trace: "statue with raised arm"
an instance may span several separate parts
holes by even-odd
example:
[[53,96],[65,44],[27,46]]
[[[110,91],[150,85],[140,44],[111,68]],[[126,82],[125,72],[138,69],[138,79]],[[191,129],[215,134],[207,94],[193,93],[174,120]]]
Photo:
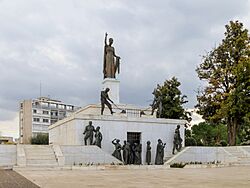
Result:
[[115,49],[112,45],[113,43],[113,39],[111,38],[109,38],[109,44],[107,44],[107,33],[105,33],[105,37],[104,44],[105,42],[104,51],[104,60],[103,69],[104,79],[107,78],[115,78],[116,76],[115,77],[116,72],[120,73],[120,57],[115,54]]
[[121,153],[122,147],[120,143],[120,140],[115,138],[112,142],[112,143],[115,147],[115,149],[113,153],[112,152],[112,156],[113,156],[121,161],[122,161],[122,158]]

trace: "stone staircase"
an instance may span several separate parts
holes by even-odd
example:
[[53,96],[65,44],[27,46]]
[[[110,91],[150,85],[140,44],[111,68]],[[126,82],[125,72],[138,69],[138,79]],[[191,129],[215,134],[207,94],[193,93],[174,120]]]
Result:
[[224,147],[224,150],[231,155],[231,156],[236,158],[236,160],[232,162],[232,164],[241,165],[250,165],[250,153],[242,147],[234,146],[236,147]]
[[58,166],[58,163],[56,159],[55,154],[53,150],[52,146],[48,145],[24,145],[24,150],[26,158],[26,166],[35,167],[54,167]]

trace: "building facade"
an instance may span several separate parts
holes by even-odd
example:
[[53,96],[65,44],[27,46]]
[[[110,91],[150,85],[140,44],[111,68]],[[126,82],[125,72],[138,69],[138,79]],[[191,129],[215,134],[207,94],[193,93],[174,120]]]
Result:
[[66,104],[60,101],[51,99],[46,97],[41,97],[37,99],[27,100],[20,102],[19,121],[19,142],[22,144],[29,144],[32,137],[36,136],[39,133],[48,133],[48,127],[53,124],[59,120],[61,120],[66,117],[67,117],[78,109],[80,108],[73,105],[67,104]]

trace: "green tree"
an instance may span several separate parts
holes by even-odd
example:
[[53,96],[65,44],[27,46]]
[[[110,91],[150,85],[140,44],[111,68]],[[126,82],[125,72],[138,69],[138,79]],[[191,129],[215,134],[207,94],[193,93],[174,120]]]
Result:
[[198,146],[213,146],[218,145],[222,142],[220,141],[226,141],[227,139],[227,128],[225,124],[215,124],[206,122],[202,122],[197,125],[195,125],[191,128],[192,136],[196,141]]
[[34,145],[48,145],[49,143],[49,138],[48,133],[38,133],[36,136],[31,138],[31,144]]
[[225,26],[226,28],[225,37],[220,44],[206,55],[203,59],[203,61],[197,69],[198,77],[202,80],[207,81],[207,86],[199,92],[198,97],[197,95],[199,113],[202,114],[204,119],[210,122],[219,123],[219,122],[227,124],[229,145],[236,145],[236,137],[242,127],[249,120],[250,98],[250,39],[248,34],[248,30],[243,28],[243,24],[237,21],[231,21],[230,24]]
[[[176,77],[171,78],[173,79],[167,80],[166,80],[162,86],[158,84],[153,93],[154,97],[154,101],[158,101],[158,103],[157,102],[152,104],[151,106],[155,106],[153,105],[157,103],[158,105],[157,112],[157,117],[161,118],[180,119],[184,119],[189,120],[188,115],[188,114],[184,109],[182,105],[188,102],[186,99],[187,98],[186,96],[181,94],[179,87],[181,84],[177,79]],[[160,106],[159,108],[159,104],[160,102]]]

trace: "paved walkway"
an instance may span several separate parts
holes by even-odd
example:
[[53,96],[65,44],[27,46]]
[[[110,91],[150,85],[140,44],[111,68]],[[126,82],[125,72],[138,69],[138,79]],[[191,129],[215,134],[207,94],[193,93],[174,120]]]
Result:
[[116,188],[139,188],[137,187],[146,188],[161,188],[165,187],[170,188],[221,188],[250,188],[250,166],[243,166],[241,167],[209,168],[203,169],[165,169],[143,170],[77,170],[41,170],[37,171],[25,169],[18,171],[25,177],[42,187],[51,188],[78,188],[86,187],[99,188],[104,187],[111,188],[115,187]]
[[0,170],[0,188],[39,188],[39,187],[19,174],[14,171],[10,170]]

